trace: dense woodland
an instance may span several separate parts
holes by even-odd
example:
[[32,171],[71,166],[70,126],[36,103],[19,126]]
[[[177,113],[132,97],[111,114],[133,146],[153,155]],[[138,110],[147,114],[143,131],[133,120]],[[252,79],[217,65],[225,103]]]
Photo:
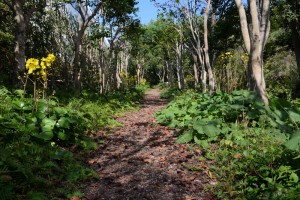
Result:
[[178,142],[201,146],[206,152],[202,159],[212,160],[210,176],[218,182],[215,186],[216,199],[300,199],[299,173],[300,141],[300,0],[181,0],[151,1],[158,9],[158,18],[146,25],[139,22],[137,0],[97,0],[93,1],[53,0],[42,1],[0,0],[0,199],[59,199],[82,195],[77,186],[78,182],[97,176],[93,170],[82,165],[83,155],[97,148],[103,141],[96,141],[91,138],[100,128],[116,126],[114,117],[127,110],[135,108],[136,102],[143,98],[143,93],[147,87],[158,85],[164,92],[161,96],[173,99],[166,109],[157,113],[157,122],[179,130]]

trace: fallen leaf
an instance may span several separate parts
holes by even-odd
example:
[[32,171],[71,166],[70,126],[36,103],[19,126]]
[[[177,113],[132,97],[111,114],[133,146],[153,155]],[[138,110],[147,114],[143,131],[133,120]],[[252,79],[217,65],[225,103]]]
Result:
[[234,158],[239,159],[241,159],[243,157],[241,153],[237,153],[239,154],[234,155]]

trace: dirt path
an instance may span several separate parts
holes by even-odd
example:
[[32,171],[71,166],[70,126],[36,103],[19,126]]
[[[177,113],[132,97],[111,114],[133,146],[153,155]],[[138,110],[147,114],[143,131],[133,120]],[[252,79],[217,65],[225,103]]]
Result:
[[105,138],[107,142],[90,156],[88,162],[100,175],[100,180],[94,181],[85,189],[85,199],[92,200],[173,200],[187,200],[214,199],[213,196],[204,191],[204,185],[207,184],[207,176],[204,171],[199,172],[188,170],[186,166],[199,165],[197,158],[197,151],[189,151],[187,145],[176,144],[173,132],[165,127],[156,124],[154,116],[155,112],[164,108],[167,102],[159,98],[159,89],[153,89],[146,94],[140,110],[127,113],[127,115],[117,119],[125,126],[115,128],[112,133]]

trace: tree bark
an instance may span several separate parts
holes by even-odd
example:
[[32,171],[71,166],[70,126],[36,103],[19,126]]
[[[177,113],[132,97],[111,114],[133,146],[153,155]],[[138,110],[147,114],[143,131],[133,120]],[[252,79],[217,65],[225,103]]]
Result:
[[265,105],[269,105],[269,101],[266,92],[266,86],[264,77],[263,66],[263,52],[267,39],[269,35],[270,27],[270,22],[269,18],[270,12],[270,4],[269,0],[248,0],[249,6],[250,7],[251,25],[248,30],[248,24],[244,7],[242,4],[241,0],[235,0],[239,13],[242,32],[243,37],[246,48],[250,58],[249,61],[249,65],[248,74],[250,82],[250,89],[256,91],[260,99],[261,98]]
[[23,7],[26,1],[22,0],[14,0],[13,3],[14,18],[15,24],[15,47],[14,51],[15,55],[15,75],[13,79],[14,84],[18,84],[18,78],[23,78],[23,76],[25,69],[25,61],[26,59],[25,54],[25,50],[26,30],[26,23],[25,16],[23,11]]
[[199,83],[199,77],[198,66],[198,62],[197,55],[195,54],[193,54],[194,66],[193,64],[194,76],[194,88],[196,89]]
[[298,72],[299,78],[300,76],[300,30],[298,31],[295,26],[292,29],[293,40],[294,46],[295,49],[294,49],[296,57]]
[[[203,52],[201,48],[199,46],[199,50],[198,57],[200,62],[201,70],[201,77],[200,75],[201,83],[202,93],[206,93],[207,85],[207,73],[205,67]],[[200,43],[199,44],[200,46]]]
[[211,0],[207,0],[207,5],[205,9],[204,18],[204,47],[205,63],[208,74],[209,82],[209,89],[210,95],[212,95],[215,89],[215,81],[212,68],[210,62],[209,54],[208,49],[208,16],[210,5]]
[[184,77],[182,61],[182,46],[181,41],[177,41],[176,48],[176,61],[177,67],[176,65],[177,73],[177,77],[178,87],[180,90],[184,89]]
[[250,46],[251,42],[250,41],[250,37],[248,27],[248,25],[246,13],[243,5],[241,1],[242,0],[235,0],[236,5],[238,9],[240,19],[240,23],[241,27],[242,35],[245,46],[248,53],[250,52]]
[[169,63],[170,62],[166,60],[165,62],[167,70],[167,79],[170,85],[173,85],[174,83],[174,75],[173,66]]

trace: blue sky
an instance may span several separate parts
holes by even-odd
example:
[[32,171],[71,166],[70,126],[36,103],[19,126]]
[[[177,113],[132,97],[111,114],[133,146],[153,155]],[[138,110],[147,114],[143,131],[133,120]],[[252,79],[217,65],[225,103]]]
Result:
[[[151,19],[154,20],[157,18],[158,8],[155,7],[153,2],[152,2],[149,0],[136,0],[139,2],[137,6],[139,9],[138,13],[137,13],[140,19],[142,24],[147,24],[149,23]],[[162,3],[166,2],[166,0],[156,0],[157,2]],[[246,0],[243,0],[242,1],[245,5]]]
[[[150,0],[138,0],[139,2],[137,6],[138,7],[139,7],[138,15],[140,19],[142,24],[148,24],[152,18],[153,21],[154,20],[157,18],[157,12],[158,9],[155,7],[153,2],[150,2]],[[164,2],[164,0],[160,0],[157,2]]]

